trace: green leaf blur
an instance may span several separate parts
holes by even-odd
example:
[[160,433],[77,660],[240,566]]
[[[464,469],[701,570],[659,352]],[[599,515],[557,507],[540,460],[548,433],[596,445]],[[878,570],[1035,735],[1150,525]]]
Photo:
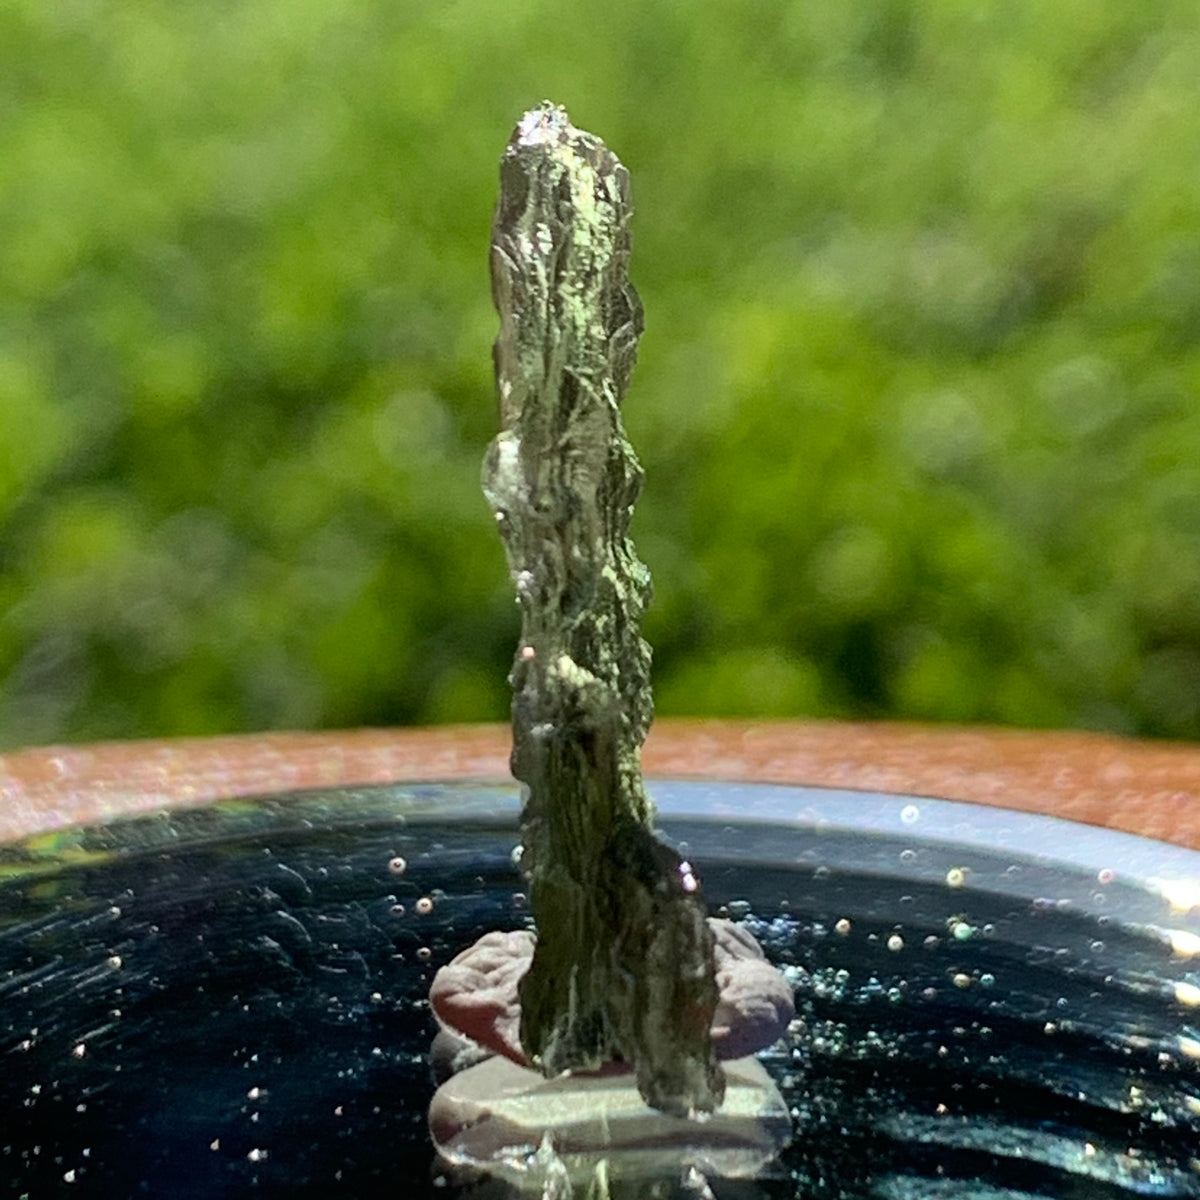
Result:
[[1200,16],[1195,0],[1065,0],[658,3],[584,0],[9,0],[0,18],[0,743],[503,718],[517,618],[498,540],[479,490],[479,461],[495,426],[486,249],[499,153],[518,114],[548,96],[609,142],[634,173],[635,270],[648,328],[625,417],[649,476],[634,528],[658,589],[650,621],[661,714],[862,716],[1092,727],[1194,739],[1200,732]]

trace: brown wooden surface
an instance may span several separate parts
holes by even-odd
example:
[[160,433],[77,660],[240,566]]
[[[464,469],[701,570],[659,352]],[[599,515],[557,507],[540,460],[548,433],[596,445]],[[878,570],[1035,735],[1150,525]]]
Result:
[[[1144,742],[1094,734],[874,724],[659,721],[643,756],[648,775],[813,784],[934,796],[1051,814],[1142,834],[1200,849],[1200,746]],[[507,779],[507,726],[463,726],[436,728],[254,735],[37,748],[0,756],[0,839],[174,805],[197,805],[221,796],[257,794],[294,788],[407,780]]]

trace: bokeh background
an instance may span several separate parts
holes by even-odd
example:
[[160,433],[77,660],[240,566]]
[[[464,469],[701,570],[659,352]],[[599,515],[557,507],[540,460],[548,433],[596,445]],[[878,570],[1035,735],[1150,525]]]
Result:
[[495,425],[486,249],[499,154],[519,113],[549,96],[618,151],[635,179],[634,273],[648,326],[625,418],[649,476],[634,531],[657,584],[650,625],[661,714],[869,717],[1089,727],[1184,738],[1200,737],[1200,18],[1195,0],[1010,0],[964,4],[935,0],[694,0],[10,0],[0,7],[0,744],[242,730],[503,718],[517,616],[493,524],[479,491],[479,462]]

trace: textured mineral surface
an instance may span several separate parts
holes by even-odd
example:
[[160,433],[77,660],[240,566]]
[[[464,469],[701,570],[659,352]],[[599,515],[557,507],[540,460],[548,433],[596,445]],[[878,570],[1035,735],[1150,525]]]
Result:
[[695,881],[651,831],[652,807],[641,782],[640,751],[651,720],[650,651],[640,632],[651,581],[629,538],[629,521],[642,476],[619,415],[643,323],[640,301],[628,278],[630,201],[628,172],[600,139],[574,128],[563,109],[547,103],[521,117],[504,154],[491,249],[493,295],[501,322],[494,349],[501,427],[486,456],[482,483],[503,539],[521,613],[521,636],[512,671],[513,774],[525,785],[522,837],[537,939],[531,963],[519,980],[519,1040],[527,1059],[546,1075],[594,1070],[617,1059],[633,1065],[642,1098],[655,1108],[678,1116],[712,1111],[720,1104],[724,1085],[710,1033],[718,1000],[712,939]]

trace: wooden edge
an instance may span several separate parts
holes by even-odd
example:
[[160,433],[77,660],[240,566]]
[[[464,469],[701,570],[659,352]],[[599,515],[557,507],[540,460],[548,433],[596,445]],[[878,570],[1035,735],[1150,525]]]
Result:
[[[937,797],[1057,816],[1136,833],[1200,850],[1200,747],[1077,732],[1040,732],[985,728],[948,728],[885,723],[666,721],[657,722],[644,751],[644,769],[651,776],[818,785]],[[483,780],[508,778],[508,726],[478,725],[408,729],[258,734],[45,747],[0,755],[0,840],[174,806],[201,805],[216,798],[304,788],[411,780]]]

